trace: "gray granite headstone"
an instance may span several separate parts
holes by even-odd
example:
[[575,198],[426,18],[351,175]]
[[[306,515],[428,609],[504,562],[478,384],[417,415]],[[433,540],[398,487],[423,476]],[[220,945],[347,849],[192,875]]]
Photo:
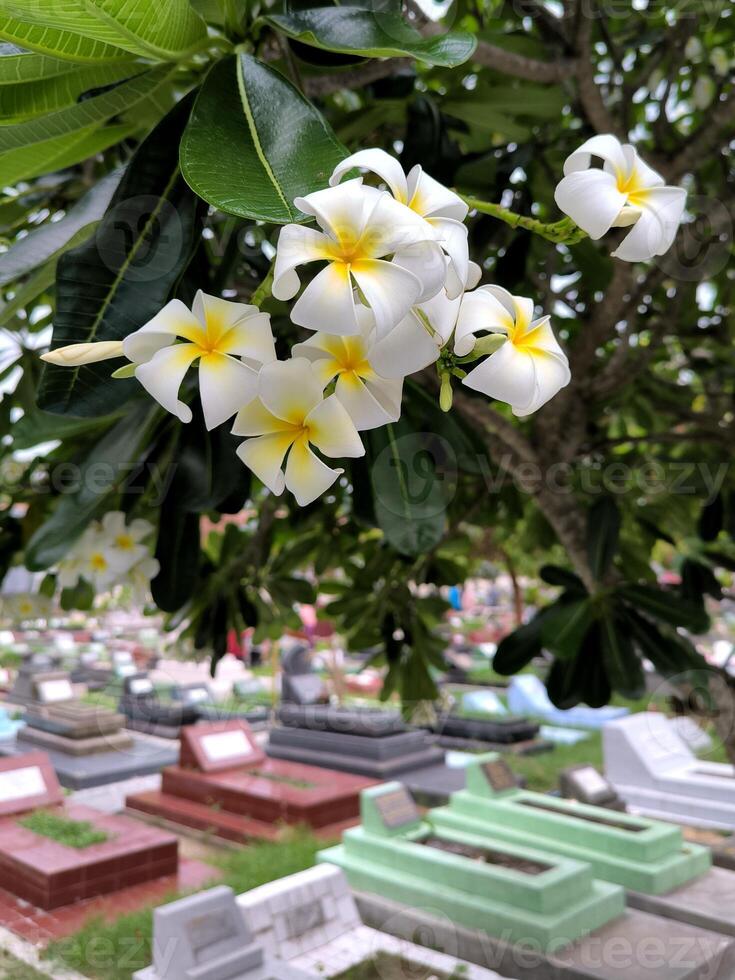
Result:
[[186,897],[154,910],[153,931],[153,966],[134,973],[134,980],[304,980],[311,975],[270,957],[254,940],[237,906],[232,888],[219,886],[206,891]]
[[625,810],[625,803],[621,800],[612,784],[590,764],[581,764],[563,769],[559,776],[561,794],[564,798],[573,799],[585,804],[604,807],[620,811]]

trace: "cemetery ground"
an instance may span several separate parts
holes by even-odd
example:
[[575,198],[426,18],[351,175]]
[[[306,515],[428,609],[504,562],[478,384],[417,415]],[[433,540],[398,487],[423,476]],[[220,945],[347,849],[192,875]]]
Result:
[[[92,918],[74,935],[50,944],[42,955],[44,965],[53,976],[53,964],[58,963],[93,980],[129,980],[132,972],[151,963],[152,906],[124,914],[111,921]],[[330,845],[303,828],[288,831],[282,843],[254,842],[244,847],[227,847],[200,834],[197,841],[181,836],[184,854],[210,864],[221,874],[221,883],[229,885],[237,894],[312,866],[317,852]],[[583,741],[573,745],[557,744],[552,752],[508,757],[513,771],[525,781],[527,789],[545,793],[557,788],[559,771],[567,767],[585,763],[603,769],[601,732],[594,731]],[[653,704],[663,710],[665,701],[649,697],[635,701],[616,697],[613,704],[628,707],[631,712],[647,711]],[[372,980],[365,972],[366,966],[348,972],[341,980]],[[724,751],[716,744],[706,755],[707,761],[726,761]],[[84,699],[112,707],[115,698],[94,693]],[[27,968],[30,972],[19,972],[16,980],[35,980],[40,975]],[[173,893],[155,902],[160,906],[181,896]],[[362,703],[379,704],[367,699],[360,699]],[[10,973],[8,978],[16,979],[16,973]]]

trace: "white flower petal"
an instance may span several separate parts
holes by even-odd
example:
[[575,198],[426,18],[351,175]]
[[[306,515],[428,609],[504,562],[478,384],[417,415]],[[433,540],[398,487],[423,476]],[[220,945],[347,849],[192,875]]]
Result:
[[397,421],[400,416],[400,396],[397,407],[391,391],[387,392],[388,398],[382,403],[372,392],[381,385],[396,385],[401,386],[403,382],[387,381],[372,381],[370,387],[352,372],[342,374],[338,379],[335,388],[335,395],[348,413],[356,429],[362,431],[382,426],[389,422]]
[[456,298],[462,292],[469,277],[468,231],[466,226],[458,221],[446,218],[429,218],[429,222],[436,232],[438,242],[450,259],[446,285],[447,293],[450,298]]
[[477,335],[485,331],[511,334],[515,326],[514,319],[515,305],[512,296],[500,287],[483,286],[473,292],[464,294],[457,318],[454,339],[454,351],[459,356],[464,356],[472,352]]
[[369,352],[370,363],[379,376],[385,379],[401,379],[422,369],[438,359],[440,348],[421,321],[412,310],[382,339],[372,346]]
[[364,455],[365,450],[352,420],[345,407],[335,395],[331,395],[315,406],[305,419],[309,441],[328,457],[356,457]]
[[404,250],[420,243],[434,241],[436,237],[436,233],[428,221],[414,211],[397,201],[384,191],[369,216],[360,244],[364,254],[377,258]]
[[276,361],[266,365],[261,370],[259,376],[259,396],[262,403],[273,415],[294,425],[301,425],[312,409],[322,402],[322,387],[309,361],[304,358],[293,358],[287,361]]
[[[221,353],[241,356],[256,366],[275,360],[276,356],[275,347],[270,318],[268,313],[255,312],[236,322],[221,338],[216,349]],[[249,308],[255,311],[255,306]]]
[[259,312],[258,308],[252,305],[229,301],[219,297],[204,293],[202,290],[198,290],[192,304],[192,311],[202,325],[207,328],[209,340],[217,340],[226,334],[231,327],[245,317],[250,317]]
[[364,260],[351,265],[351,271],[367,302],[374,316],[377,336],[381,338],[397,325],[417,301],[423,286],[415,275],[395,263],[379,260]]
[[637,205],[641,211],[639,219],[612,255],[628,262],[645,261],[655,256],[664,254],[672,245],[681,221],[686,202],[686,192],[681,188],[664,186],[651,188],[636,197]]
[[419,309],[426,315],[431,326],[445,344],[448,341],[455,327],[462,299],[461,295],[450,299],[445,291],[440,291],[437,295],[425,303],[419,305]]
[[569,383],[571,376],[566,358],[560,358],[551,354],[531,355],[536,373],[536,395],[532,403],[523,407],[512,407],[517,417],[522,417],[538,410],[544,404],[556,395],[558,391]]
[[474,261],[470,260],[469,264],[468,275],[464,288],[470,290],[475,288],[480,281],[482,274],[482,269],[480,265]]
[[350,277],[350,267],[340,262],[334,262],[322,269],[306,288],[291,311],[291,320],[296,324],[317,331],[348,336],[359,333],[359,325],[356,314],[352,283]]
[[583,171],[590,167],[592,156],[599,157],[620,173],[626,173],[628,168],[628,162],[622,145],[616,137],[610,134],[603,134],[592,137],[588,140],[566,159],[564,166],[564,172],[565,176],[577,171]]
[[295,428],[294,424],[277,417],[265,407],[259,398],[255,398],[251,402],[244,406],[238,411],[231,430],[233,435],[250,437],[281,432],[293,432]]
[[463,378],[463,384],[492,398],[510,404],[514,411],[523,410],[534,403],[537,396],[536,373],[533,358],[527,353],[519,351],[508,341],[497,351],[485,359]]
[[421,285],[421,291],[416,302],[420,303],[427,301],[437,294],[444,287],[447,273],[447,263],[441,248],[437,243],[423,242],[397,252],[392,262],[411,272],[417,278]]
[[159,350],[172,343],[175,338],[179,337],[197,344],[206,343],[206,336],[201,323],[185,304],[175,298],[165,305],[154,317],[138,330],[127,336],[123,342],[123,350],[128,359],[138,364],[148,361]]
[[343,472],[343,469],[332,469],[318,459],[310,449],[306,440],[302,438],[296,441],[291,448],[286,464],[285,479],[286,486],[295,496],[297,503],[301,506],[305,506],[312,502],[328,489]]
[[354,243],[358,241],[377,203],[383,198],[392,200],[388,194],[363,184],[361,177],[295,199],[294,204],[302,211],[315,217],[318,223],[334,242],[343,243]]
[[312,229],[294,224],[283,226],[279,234],[272,289],[273,296],[279,300],[290,300],[298,291],[300,287],[299,277],[294,270],[300,265],[319,260],[327,260],[330,256],[329,247],[330,243],[326,236]]
[[199,365],[199,382],[200,394],[206,429],[211,430],[229,419],[241,408],[255,398],[258,391],[258,373],[240,361],[227,355],[214,352],[202,356]]
[[188,423],[192,418],[192,412],[188,405],[179,400],[178,393],[188,368],[200,354],[199,348],[190,342],[166,347],[156,352],[150,360],[136,368],[135,375],[138,380],[154,399],[158,401],[165,409],[175,415],[183,422]]
[[627,201],[627,195],[618,190],[615,175],[599,169],[593,169],[571,173],[560,181],[555,190],[555,200],[560,210],[566,214],[594,240],[601,238],[611,227]]
[[372,172],[381,178],[389,188],[396,199],[405,204],[408,194],[406,177],[400,163],[393,157],[385,151],[379,148],[372,148],[359,151],[340,162],[335,168],[330,179],[330,186],[338,184],[343,176],[354,168],[360,168]]
[[287,432],[270,434],[248,439],[237,448],[237,455],[241,460],[274,495],[280,495],[283,491],[285,484],[285,479],[282,466],[285,455],[294,441],[295,432]]
[[447,188],[424,171],[419,165],[415,165],[411,170],[408,177],[409,206],[418,213],[425,217],[437,217],[453,219],[462,222],[467,215],[469,209],[467,204],[454,192]]

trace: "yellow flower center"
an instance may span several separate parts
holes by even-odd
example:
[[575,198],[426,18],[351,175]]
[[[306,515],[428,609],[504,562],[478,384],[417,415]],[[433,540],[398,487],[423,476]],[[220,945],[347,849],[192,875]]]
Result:
[[135,546],[135,542],[131,535],[126,533],[122,533],[115,538],[115,545],[119,548],[125,550],[132,550]]
[[98,571],[103,571],[107,569],[108,563],[105,557],[102,553],[95,553],[90,556],[90,564],[93,570]]

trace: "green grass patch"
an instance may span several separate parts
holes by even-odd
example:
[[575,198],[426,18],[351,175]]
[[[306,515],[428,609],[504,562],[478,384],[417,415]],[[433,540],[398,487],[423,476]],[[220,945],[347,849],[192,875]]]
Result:
[[0,980],[49,980],[49,974],[42,973],[18,959],[6,950],[0,949]]
[[[88,920],[74,936],[52,943],[43,955],[55,958],[93,980],[130,980],[131,974],[151,964],[152,907],[122,916],[110,924],[98,918]],[[255,843],[236,851],[219,851],[211,862],[223,871],[222,883],[230,886],[238,894],[260,885],[313,866],[317,851],[329,845],[304,830],[296,830],[283,841]],[[165,904],[181,896],[173,893],[155,904]]]
[[437,980],[448,980],[462,976],[464,972],[462,963],[450,974],[383,950],[377,950],[373,956],[354,965],[336,976],[333,980],[408,980],[428,980],[433,977]]
[[46,810],[38,810],[18,821],[20,825],[39,835],[53,840],[63,845],[79,849],[83,849],[94,844],[102,843],[108,840],[109,836],[106,832],[95,827],[87,821],[72,820],[58,813]]

